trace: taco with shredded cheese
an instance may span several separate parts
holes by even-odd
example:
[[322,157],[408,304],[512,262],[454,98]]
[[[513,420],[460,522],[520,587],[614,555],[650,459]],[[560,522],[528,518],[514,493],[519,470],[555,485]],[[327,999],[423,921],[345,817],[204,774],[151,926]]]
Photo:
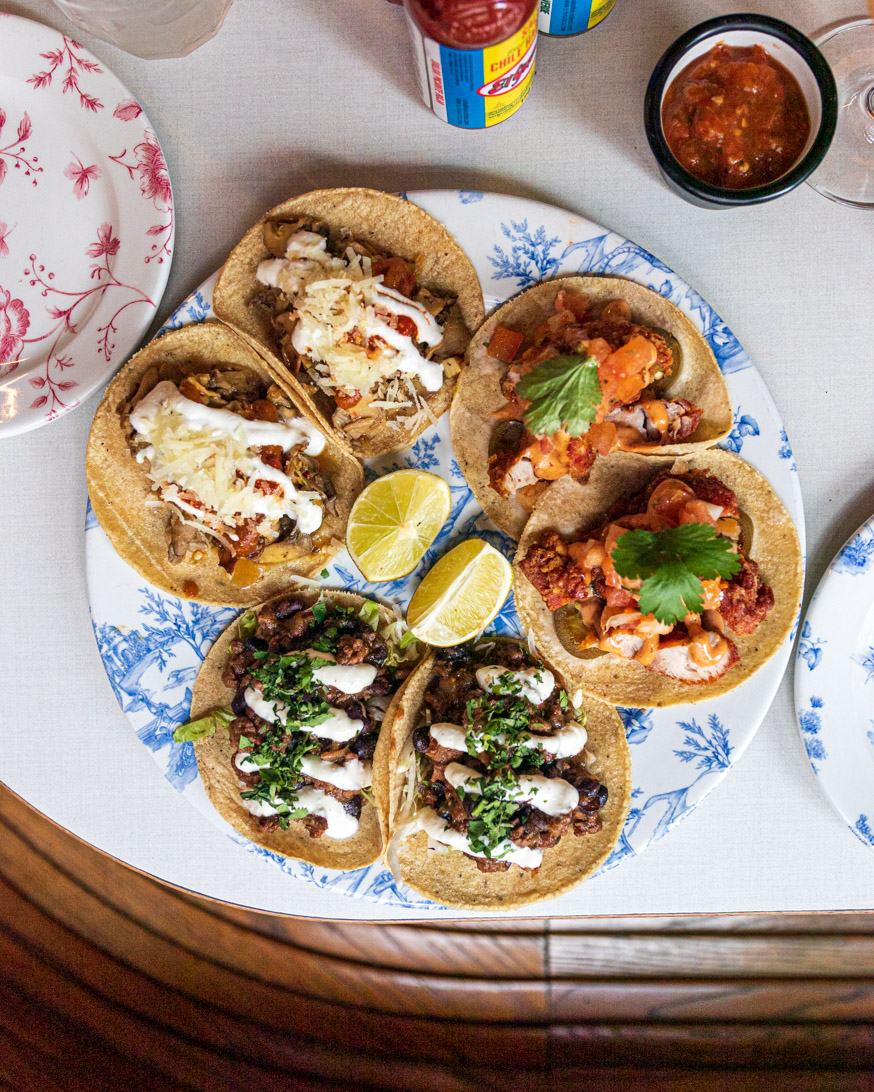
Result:
[[766,480],[748,464],[730,452],[714,449],[676,459],[617,454],[598,460],[585,487],[567,477],[553,484],[539,501],[526,526],[514,561],[516,608],[540,651],[575,685],[597,697],[623,706],[654,707],[702,701],[721,695],[748,679],[784,644],[797,617],[803,581],[803,565],[798,535],[788,512]]
[[206,602],[243,606],[260,601],[286,584],[290,576],[313,576],[341,549],[350,507],[364,484],[359,462],[323,432],[310,411],[277,384],[259,355],[233,331],[214,323],[180,328],[149,344],[130,360],[110,385],[94,416],[86,457],[88,490],[95,514],[119,555],[151,583],[169,593]]
[[176,742],[194,742],[199,771],[209,799],[221,816],[249,840],[280,855],[330,868],[353,869],[367,865],[379,856],[382,846],[379,817],[373,802],[377,776],[373,756],[390,701],[416,664],[422,646],[407,638],[404,623],[392,610],[359,596],[292,585],[282,594],[233,621],[208,652],[192,690],[191,720],[173,733]]
[[708,343],[684,314],[658,293],[621,277],[578,276],[546,281],[527,290],[495,312],[472,339],[450,414],[452,442],[460,466],[483,509],[498,527],[518,539],[533,507],[552,482],[566,476],[584,484],[597,458],[615,451],[677,455],[711,446],[730,432],[733,417],[726,386]]
[[581,883],[606,860],[622,829],[630,801],[630,759],[622,722],[613,707],[569,693],[543,660],[516,641],[486,637],[475,643],[435,651],[418,667],[396,699],[376,749],[374,785],[382,819],[388,861],[397,880],[447,907],[483,910],[507,910],[560,895]]
[[281,384],[297,396],[302,396],[358,457],[372,457],[403,449],[448,409],[471,334],[483,319],[482,294],[476,272],[457,242],[438,221],[414,204],[395,195],[362,188],[317,191],[296,197],[271,210],[250,230],[228,258],[214,291],[215,315],[244,334],[266,357]]

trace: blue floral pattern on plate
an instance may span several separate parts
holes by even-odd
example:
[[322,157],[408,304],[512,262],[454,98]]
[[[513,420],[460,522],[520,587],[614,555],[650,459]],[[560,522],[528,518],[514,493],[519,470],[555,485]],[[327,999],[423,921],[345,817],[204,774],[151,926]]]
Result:
[[872,787],[872,764],[874,760],[874,721],[871,717],[874,676],[874,516],[844,544],[823,577],[811,601],[799,636],[795,665],[795,694],[798,725],[808,758],[828,799],[856,836],[866,844],[874,846],[870,823],[874,814],[874,791]]
[[[733,430],[725,446],[740,452],[769,478],[788,505],[803,538],[803,520],[797,476],[782,450],[789,443],[765,388],[734,335],[706,302],[667,266],[635,244],[579,216],[533,202],[474,191],[440,191],[405,195],[439,218],[460,239],[480,275],[487,301],[495,305],[542,277],[590,272],[623,275],[655,289],[677,304],[706,336],[725,375],[736,412]],[[186,717],[191,685],[205,650],[234,613],[179,601],[148,588],[113,552],[89,509],[85,516],[90,605],[99,649],[121,708],[171,784],[255,857],[300,883],[294,899],[304,914],[308,889],[319,888],[379,903],[390,917],[392,907],[426,911],[433,904],[399,888],[381,864],[344,874],[291,861],[247,842],[222,824],[199,789],[191,747],[172,744],[172,727]],[[620,839],[602,871],[607,871],[664,836],[702,801],[744,751],[767,710],[788,656],[788,646],[749,683],[722,698],[687,709],[619,709],[633,756],[634,786],[631,811]],[[404,609],[423,574],[441,554],[462,539],[478,534],[511,558],[515,544],[487,521],[453,458],[446,415],[404,452],[369,463],[366,477],[413,465],[443,475],[451,489],[451,516],[415,572],[403,580],[367,586],[344,551],[329,568],[326,586],[360,591]],[[213,277],[171,315],[164,330],[210,318]],[[521,633],[512,594],[491,627],[494,632],[511,635]],[[257,906],[257,891],[245,889],[237,901]]]

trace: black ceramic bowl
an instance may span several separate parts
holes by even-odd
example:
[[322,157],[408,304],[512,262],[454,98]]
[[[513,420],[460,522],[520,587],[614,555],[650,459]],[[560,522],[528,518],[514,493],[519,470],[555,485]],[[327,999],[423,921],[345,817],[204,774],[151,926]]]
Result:
[[[783,195],[797,186],[813,172],[825,156],[834,133],[837,114],[837,92],[834,78],[826,61],[813,42],[787,23],[767,16],[755,14],[736,14],[710,19],[690,29],[672,44],[658,62],[648,85],[645,101],[645,125],[648,141],[667,185],[692,204],[710,208],[727,208],[761,203]],[[743,189],[721,188],[700,180],[686,170],[672,154],[664,136],[661,115],[664,96],[673,79],[688,65],[721,42],[731,46],[760,45],[795,77],[806,100],[811,123],[811,133],[801,155],[787,172],[765,185]]]

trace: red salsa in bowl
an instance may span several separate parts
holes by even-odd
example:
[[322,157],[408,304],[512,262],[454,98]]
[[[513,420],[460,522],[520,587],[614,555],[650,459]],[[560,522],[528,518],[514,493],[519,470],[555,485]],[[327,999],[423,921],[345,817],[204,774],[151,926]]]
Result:
[[811,122],[805,97],[794,75],[760,45],[732,46],[721,42],[686,66],[670,83],[662,101],[661,116],[663,133],[671,153],[688,172],[707,184],[726,189],[748,189],[768,184],[787,172],[800,159],[810,136]]

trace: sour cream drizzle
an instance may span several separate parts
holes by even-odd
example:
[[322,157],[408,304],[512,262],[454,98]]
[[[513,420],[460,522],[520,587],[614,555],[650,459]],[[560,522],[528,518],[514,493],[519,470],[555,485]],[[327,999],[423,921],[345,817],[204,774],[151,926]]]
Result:
[[371,785],[372,781],[372,764],[354,757],[343,764],[327,762],[315,756],[305,755],[300,763],[302,772],[313,779],[325,782],[343,790],[358,791]]
[[[299,730],[321,738],[339,742],[347,742],[356,736],[364,726],[364,722],[350,717],[344,709],[329,707],[330,718],[314,726],[302,726]],[[244,693],[244,699],[248,707],[264,720],[273,723],[284,723],[287,717],[288,709],[285,703],[267,701],[258,690],[248,687]]]
[[[549,735],[526,733],[520,737],[520,742],[524,741],[528,745],[542,750],[558,759],[572,757],[584,749],[588,738],[586,729],[581,725],[573,723]],[[465,731],[457,725],[440,723],[430,726],[430,736],[439,744],[449,749],[467,751]],[[505,744],[507,740],[506,733],[500,733],[495,737],[497,744]],[[474,736],[477,753],[481,753],[487,748],[479,745],[480,741]]]
[[[530,804],[538,810],[549,816],[563,815],[575,809],[579,802],[579,791],[563,778],[549,778],[542,775],[521,775],[512,786],[508,786],[503,794],[504,799]],[[481,780],[484,775],[454,761],[446,766],[444,774],[446,781],[456,788],[462,787],[466,793],[481,795],[482,791]]]
[[519,696],[524,697],[535,705],[539,705],[551,695],[554,689],[555,681],[552,672],[543,668],[530,668],[519,671],[514,671],[498,665],[480,667],[476,672],[477,681],[482,689],[494,693],[508,693],[499,682],[502,676],[509,675],[520,687]]
[[313,679],[318,682],[331,687],[348,695],[358,694],[372,684],[377,674],[376,666],[364,663],[344,665],[333,663],[318,668],[313,671]]
[[[305,809],[308,814],[322,817],[327,820],[326,836],[336,840],[344,840],[356,835],[359,825],[359,820],[345,811],[341,802],[317,788],[305,788],[294,792],[295,799],[288,803],[288,807]],[[245,799],[240,801],[252,815],[258,817],[267,817],[279,814],[278,808],[266,801]],[[275,804],[287,803],[279,797],[275,797]]]
[[[456,849],[471,856],[485,858],[486,853],[473,850],[467,836],[451,827],[431,808],[424,808],[417,815],[411,827],[411,833],[415,830],[423,830],[436,842]],[[508,840],[504,840],[491,851],[491,858],[516,864],[524,868],[535,869],[541,865],[543,857],[543,850],[520,847]]]

